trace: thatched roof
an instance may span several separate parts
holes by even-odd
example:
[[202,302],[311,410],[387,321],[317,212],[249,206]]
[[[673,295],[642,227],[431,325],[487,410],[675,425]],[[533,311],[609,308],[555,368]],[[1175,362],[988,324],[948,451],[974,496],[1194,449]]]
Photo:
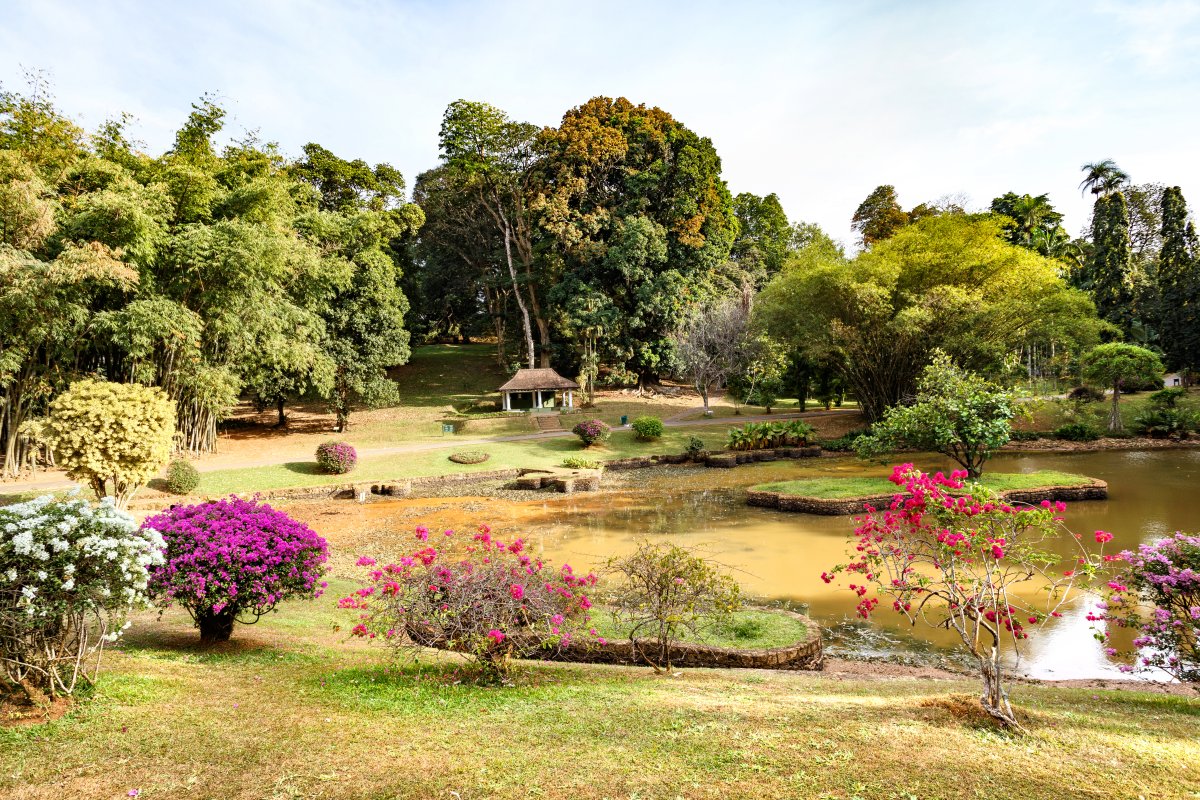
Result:
[[541,368],[537,369],[521,369],[507,382],[498,389],[502,392],[525,392],[539,390],[570,389],[580,389],[579,385],[575,382],[560,376],[555,370],[548,368]]

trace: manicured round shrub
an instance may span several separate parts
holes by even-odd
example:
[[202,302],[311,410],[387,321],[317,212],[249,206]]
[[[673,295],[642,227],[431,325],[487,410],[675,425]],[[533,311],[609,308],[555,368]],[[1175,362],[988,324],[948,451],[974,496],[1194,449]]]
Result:
[[319,596],[326,584],[320,581],[327,555],[326,541],[304,524],[262,502],[235,498],[177,507],[146,519],[142,527],[160,532],[166,546],[166,562],[151,569],[149,588],[153,599],[164,608],[177,602],[189,611],[200,631],[202,642],[209,643],[229,640],[235,622],[253,622],[270,611],[282,600],[294,597],[311,598]]
[[453,462],[463,464],[476,464],[485,462],[490,458],[490,454],[480,451],[464,451],[451,454],[448,458]]
[[653,416],[642,416],[634,419],[631,425],[637,439],[643,441],[651,441],[659,438],[663,436],[665,432],[665,428],[661,419]]
[[95,507],[80,499],[57,501],[48,496],[0,508],[0,580],[0,700],[5,690],[23,693],[27,701],[39,706],[49,697],[72,694],[80,678],[92,681],[104,642],[115,640],[124,628],[127,611],[146,602],[147,568],[163,563],[163,541],[155,529],[140,530],[131,516],[117,509],[110,497]]
[[176,494],[188,494],[196,489],[200,481],[200,474],[193,464],[184,459],[176,459],[170,463],[167,470],[166,485],[169,491]]
[[611,428],[605,423],[597,419],[593,419],[578,423],[571,431],[578,436],[586,448],[598,442],[607,441],[611,434]]
[[1055,438],[1069,441],[1082,442],[1087,442],[1094,441],[1100,438],[1100,431],[1092,425],[1082,422],[1072,422],[1059,427],[1054,432]]
[[318,446],[316,453],[316,460],[319,467],[323,472],[330,474],[344,474],[353,470],[357,462],[357,456],[355,448],[346,442],[334,441],[329,441]]

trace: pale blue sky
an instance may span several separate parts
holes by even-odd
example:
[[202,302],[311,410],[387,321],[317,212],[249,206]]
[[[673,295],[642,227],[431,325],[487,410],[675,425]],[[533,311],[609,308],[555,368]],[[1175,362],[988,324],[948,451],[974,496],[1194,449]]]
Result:
[[523,120],[554,125],[565,110],[600,93],[658,105],[716,144],[731,191],[778,192],[791,218],[816,221],[837,237],[850,240],[849,218],[860,201],[879,183],[893,183],[904,206],[962,193],[978,208],[1005,191],[1049,193],[1074,234],[1085,221],[1088,205],[1077,189],[1081,163],[1111,156],[1138,180],[1180,184],[1195,209],[1200,202],[1200,0],[1129,2],[866,2],[533,2],[334,2],[124,2],[49,0],[0,0],[0,84],[19,89],[22,67],[48,70],[60,105],[89,127],[124,110],[137,116],[136,134],[155,153],[166,148],[194,98],[213,90],[232,114],[231,134],[256,128],[294,155],[306,141],[317,141],[343,156],[391,162],[411,180],[436,162],[440,114],[454,98],[485,99]]

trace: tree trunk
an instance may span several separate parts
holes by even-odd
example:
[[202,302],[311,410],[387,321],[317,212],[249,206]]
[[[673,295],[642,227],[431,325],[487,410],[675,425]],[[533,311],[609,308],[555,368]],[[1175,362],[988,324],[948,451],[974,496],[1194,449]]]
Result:
[[1002,667],[1000,661],[1000,652],[997,647],[993,647],[989,656],[979,654],[982,684],[981,705],[986,712],[1004,726],[1019,731],[1023,729],[1016,719],[1007,695],[1002,684]]
[[200,631],[201,643],[206,644],[211,644],[228,641],[231,636],[236,616],[236,609],[226,609],[218,614],[208,614],[198,615],[196,621]]
[[1109,428],[1110,432],[1118,432],[1122,430],[1123,426],[1119,409],[1119,383],[1114,383],[1113,388],[1112,403],[1109,421]]
[[[535,368],[536,356],[529,310],[527,307],[521,292],[513,260],[512,247],[512,229],[505,214],[500,210],[499,215],[502,222],[503,234],[506,262],[514,289],[514,293],[521,315],[527,351],[528,368]],[[499,209],[499,201],[496,205]]]
[[285,405],[286,399],[282,396],[276,399],[277,419],[276,427],[278,428],[286,425]]

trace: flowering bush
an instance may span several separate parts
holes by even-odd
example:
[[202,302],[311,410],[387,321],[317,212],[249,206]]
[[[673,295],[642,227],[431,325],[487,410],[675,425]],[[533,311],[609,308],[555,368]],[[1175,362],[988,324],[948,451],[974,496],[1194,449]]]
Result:
[[145,520],[142,527],[160,532],[166,546],[165,563],[152,569],[149,587],[152,596],[163,608],[177,602],[188,610],[200,631],[202,642],[209,643],[229,640],[235,621],[250,623],[274,609],[279,602],[290,597],[319,597],[326,584],[320,581],[328,551],[325,540],[305,525],[263,503],[232,498],[186,506],[179,506]]
[[[1160,670],[1181,681],[1200,681],[1200,536],[1178,533],[1172,537],[1141,545],[1136,552],[1125,551],[1118,556],[1126,565],[1108,585],[1109,597],[1100,606],[1100,613],[1090,618],[1138,630],[1139,634],[1132,642],[1137,651],[1133,664],[1121,666],[1124,671],[1145,670]],[[1116,649],[1109,647],[1109,655],[1116,655]],[[1106,639],[1111,635],[1111,629],[1101,636]],[[1144,601],[1152,607],[1148,609],[1138,601]]]
[[357,462],[357,456],[355,448],[346,442],[331,441],[320,444],[316,452],[316,460],[319,467],[323,472],[330,474],[344,474],[353,470]]
[[[704,627],[724,621],[741,607],[740,588],[735,579],[721,572],[717,565],[676,544],[656,544],[644,540],[631,555],[609,560],[608,567],[623,576],[623,583],[613,599],[614,616],[630,625],[630,639],[657,672],[671,669],[670,652],[684,631],[699,634]],[[637,638],[641,635],[655,644],[652,652],[642,648]]]
[[607,424],[600,420],[596,419],[582,421],[573,427],[572,432],[580,438],[586,448],[598,442],[607,441],[610,437],[611,433],[611,429]]
[[430,532],[423,526],[416,528],[416,549],[397,563],[379,567],[373,558],[363,557],[357,563],[368,569],[369,583],[339,601],[339,607],[359,610],[361,618],[351,634],[371,639],[380,638],[394,647],[437,646],[471,655],[485,679],[501,679],[508,671],[509,658],[514,654],[564,646],[581,633],[592,604],[585,592],[596,583],[596,575],[576,576],[568,564],[552,571],[542,560],[526,554],[521,538],[506,544],[491,537],[490,529],[483,524],[469,541],[448,530],[430,542]]
[[[1019,729],[1003,681],[1003,649],[1009,647],[1019,654],[1022,640],[1048,619],[1059,615],[1075,584],[1095,575],[1103,563],[1102,555],[1090,553],[1076,536],[1066,535],[1059,516],[1066,506],[1045,501],[1041,507],[1016,507],[999,500],[978,484],[964,485],[965,471],[930,476],[915,469],[911,463],[895,467],[890,480],[904,489],[883,513],[871,508],[858,522],[854,560],[821,575],[829,583],[839,571],[862,577],[848,586],[859,599],[857,611],[867,619],[883,598],[891,599],[891,607],[915,625],[918,620],[957,632],[964,648],[977,660],[983,686],[981,706],[1002,724]],[[1054,542],[1066,542],[1074,553],[1073,562],[1063,571],[1060,555],[1046,548]],[[1035,581],[1040,592],[1015,593],[1017,585]],[[1101,530],[1094,536],[1101,547],[1113,537]]]
[[0,661],[0,685],[6,694],[23,693],[28,700],[39,705],[49,696],[72,694],[80,678],[92,681],[105,641],[114,641],[128,623],[123,624],[126,612],[146,601],[147,568],[162,563],[162,539],[155,530],[139,530],[132,517],[116,508],[111,497],[94,507],[81,499],[58,501],[48,497],[0,508]]

